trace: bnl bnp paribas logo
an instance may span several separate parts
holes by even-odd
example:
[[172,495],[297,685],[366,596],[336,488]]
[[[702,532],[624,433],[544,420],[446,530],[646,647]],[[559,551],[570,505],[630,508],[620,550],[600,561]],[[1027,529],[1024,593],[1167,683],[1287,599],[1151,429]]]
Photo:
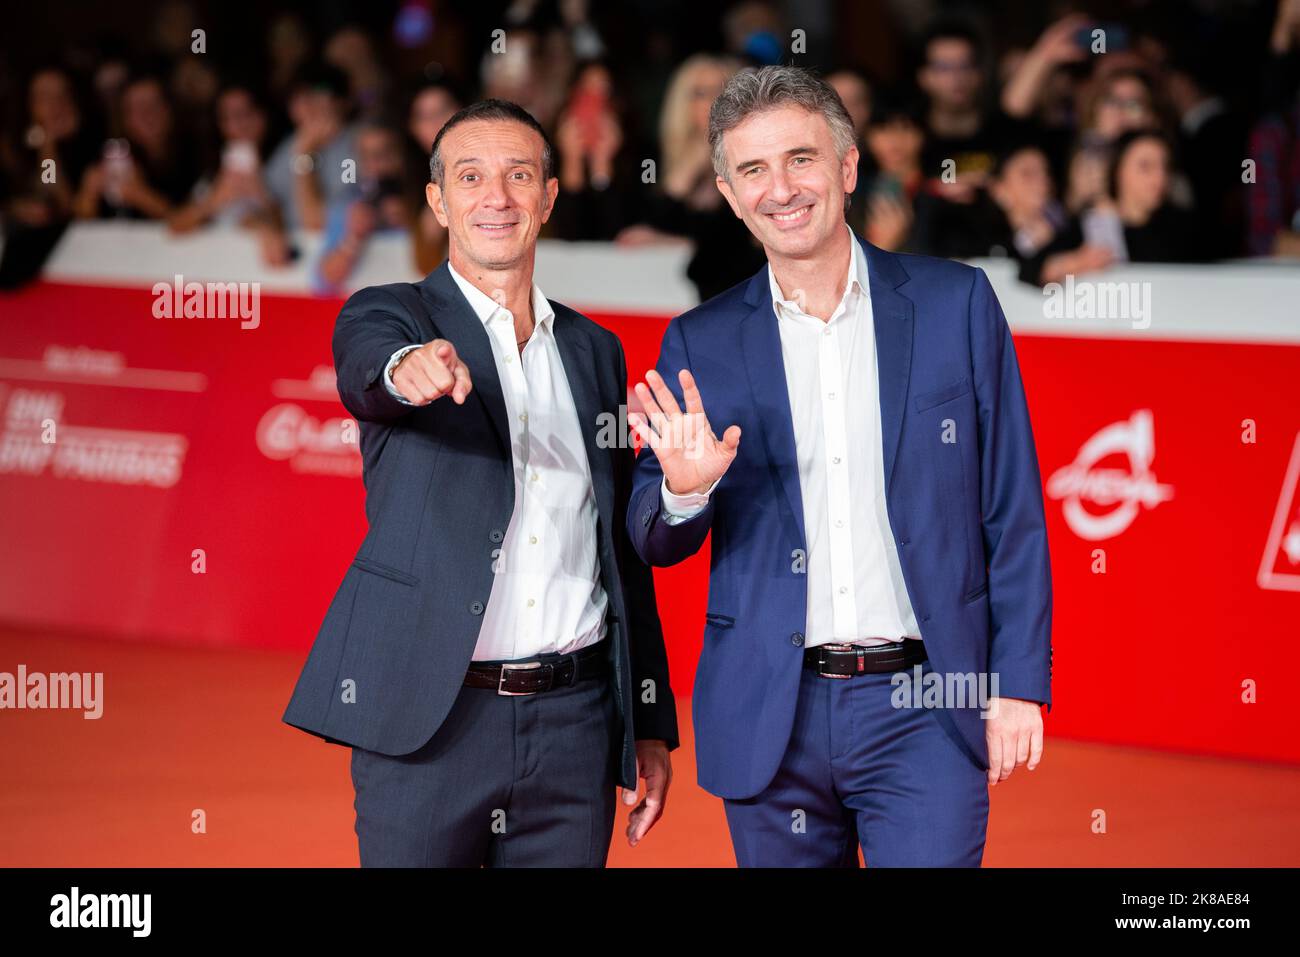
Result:
[[[1073,462],[1057,470],[1049,479],[1046,490],[1049,498],[1061,501],[1063,516],[1069,528],[1082,539],[1096,541],[1112,538],[1124,532],[1144,509],[1149,510],[1174,497],[1174,487],[1159,482],[1152,468],[1155,452],[1153,413],[1150,409],[1134,411],[1129,419],[1106,425],[1084,443]],[[1127,460],[1126,466],[1101,467],[1099,463],[1112,456],[1121,456]]]

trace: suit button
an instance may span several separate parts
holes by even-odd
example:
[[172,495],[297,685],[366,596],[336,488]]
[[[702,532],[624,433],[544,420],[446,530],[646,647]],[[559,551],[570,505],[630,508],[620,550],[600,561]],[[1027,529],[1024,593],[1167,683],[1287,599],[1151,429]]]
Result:
[[469,609],[472,614],[479,615],[483,613],[484,609],[483,603],[479,601],[475,601],[470,604]]
[[498,529],[492,529],[489,535],[490,540],[494,543],[498,543],[502,542],[504,536],[502,531]]
[[790,638],[792,645],[797,646],[802,646],[804,642],[804,634],[795,631]]

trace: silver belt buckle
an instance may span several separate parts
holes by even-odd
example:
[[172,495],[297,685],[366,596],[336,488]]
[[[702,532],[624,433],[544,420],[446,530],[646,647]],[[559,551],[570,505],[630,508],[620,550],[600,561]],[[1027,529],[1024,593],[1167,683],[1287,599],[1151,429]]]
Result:
[[[819,669],[818,674],[820,677],[840,680],[846,680],[855,676],[852,674],[845,674],[829,673],[822,670],[826,663],[826,656],[823,654],[819,654]],[[851,645],[831,644],[825,644],[819,647],[824,651],[836,651],[845,652],[855,650],[856,646]]]
[[508,671],[525,670],[534,670],[542,667],[542,662],[538,661],[517,663],[502,663],[501,672],[498,685],[497,694],[504,696],[525,696],[537,694],[537,690],[532,691],[514,692],[505,690],[504,686]]

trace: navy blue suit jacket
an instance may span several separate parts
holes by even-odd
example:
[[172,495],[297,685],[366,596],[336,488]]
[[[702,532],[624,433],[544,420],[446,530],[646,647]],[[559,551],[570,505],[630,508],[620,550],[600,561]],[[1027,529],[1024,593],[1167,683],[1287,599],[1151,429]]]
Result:
[[[891,254],[859,239],[866,253],[877,351],[887,509],[904,579],[935,672],[998,675],[1000,696],[1050,703],[1051,583],[1039,469],[1019,370],[1008,325],[983,270],[937,258]],[[695,553],[712,532],[711,563],[706,620],[692,703],[699,783],[718,797],[742,799],[757,795],[772,780],[790,737],[799,685],[807,607],[807,581],[797,557],[805,547],[804,516],[788,390],[810,386],[786,381],[766,266],[749,280],[672,320],[664,335],[657,369],[681,402],[678,370],[691,370],[715,434],[736,423],[743,429],[737,456],[702,513],[676,526],[661,520],[661,469],[649,447],[639,454],[627,527],[638,552],[651,565],[672,565]],[[988,768],[984,725],[977,706],[947,710],[972,759]]]
[[[391,755],[409,754],[424,745],[439,728],[461,690],[495,577],[491,569],[514,508],[514,477],[506,409],[488,334],[444,264],[418,284],[398,283],[361,289],[348,300],[337,319],[332,344],[342,405],[359,421],[369,528],[328,609],[282,720],[325,739]],[[602,584],[609,599],[608,631],[621,726],[620,785],[636,787],[634,739],[660,739],[678,747],[676,714],[651,573],[631,548],[624,528],[635,458],[627,441],[610,441],[626,396],[626,364],[617,336],[566,306],[552,301],[555,336],[585,441],[598,513],[597,546]],[[401,403],[389,393],[381,377],[389,356],[403,345],[448,339],[471,371],[472,391],[462,406],[445,397],[418,409]],[[356,701],[346,700],[343,682],[351,680]]]

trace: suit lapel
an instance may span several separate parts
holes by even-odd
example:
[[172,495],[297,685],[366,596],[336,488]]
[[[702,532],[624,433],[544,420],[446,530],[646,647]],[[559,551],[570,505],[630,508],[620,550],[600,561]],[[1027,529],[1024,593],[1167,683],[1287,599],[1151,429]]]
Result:
[[895,288],[907,281],[908,277],[896,256],[860,239],[866,253],[877,354],[878,383],[881,411],[883,460],[886,492],[890,488],[906,407],[913,347],[914,303]]
[[750,385],[756,417],[761,427],[768,459],[784,492],[796,521],[801,543],[807,543],[793,423],[777,319],[770,297],[768,267],[764,266],[751,280],[744,299],[749,309],[741,319],[740,342]]
[[452,278],[446,261],[420,283],[421,292],[430,305],[431,313],[440,336],[454,343],[458,356],[469,367],[472,384],[470,400],[482,403],[495,429],[499,443],[508,460],[511,450],[511,443],[504,398],[491,344],[486,329]]
[[579,428],[582,434],[593,483],[598,513],[606,528],[613,528],[613,475],[610,449],[600,449],[597,444],[597,437],[601,430],[599,416],[602,412],[598,384],[594,375],[595,365],[590,338],[570,313],[564,307],[551,303],[555,313],[553,330],[577,414]]

